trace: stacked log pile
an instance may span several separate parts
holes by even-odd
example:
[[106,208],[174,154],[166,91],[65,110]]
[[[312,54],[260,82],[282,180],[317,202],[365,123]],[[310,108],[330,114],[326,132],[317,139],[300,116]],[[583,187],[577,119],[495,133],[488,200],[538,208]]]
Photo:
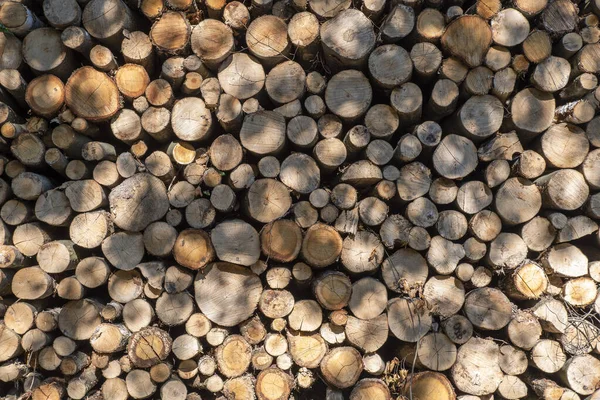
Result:
[[182,400],[394,399],[485,400],[493,399],[600,400],[600,236],[598,225],[600,218],[600,1],[542,0],[363,0],[255,0],[243,2],[218,0],[0,0],[0,395],[7,399]]

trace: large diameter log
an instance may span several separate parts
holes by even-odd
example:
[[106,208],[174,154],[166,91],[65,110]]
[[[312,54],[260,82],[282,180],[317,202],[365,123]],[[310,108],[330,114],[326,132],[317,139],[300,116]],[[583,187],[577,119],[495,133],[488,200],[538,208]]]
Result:
[[453,381],[458,389],[464,392],[478,396],[490,394],[496,390],[502,381],[503,373],[499,366],[499,359],[500,355],[499,346],[492,341],[485,339],[473,338],[459,348],[457,355],[457,361],[451,372]]
[[94,301],[86,299],[69,302],[63,306],[58,317],[58,327],[65,336],[75,340],[85,340],[90,339],[96,328],[101,322],[98,304]]
[[30,300],[42,299],[51,295],[54,290],[55,284],[54,279],[40,268],[36,267],[21,268],[13,276],[11,289],[13,294],[19,299]]
[[258,18],[254,19],[248,27],[246,34],[246,42],[250,53],[264,62],[267,68],[271,68],[278,63],[285,60],[289,52],[291,46],[288,39],[286,23],[280,18],[274,15],[265,15]]
[[359,352],[355,349],[351,347],[339,347],[330,351],[323,359],[320,364],[320,369],[326,382],[338,388],[343,389],[353,386],[357,381],[363,369],[362,358]]
[[243,100],[250,98],[255,95],[263,88],[265,81],[265,73],[262,65],[253,57],[244,53],[234,53],[220,65],[218,72],[218,79],[224,92],[237,98]]
[[338,258],[342,251],[343,245],[342,240],[338,232],[332,228],[323,224],[316,224],[307,231],[303,241],[301,253],[306,262],[311,265],[318,268],[322,268],[332,264]]
[[0,68],[5,69],[18,69],[23,61],[22,58],[22,47],[21,42],[16,36],[9,32],[0,32],[0,49],[2,50],[0,58]]
[[[440,373],[430,371],[420,372],[422,373],[411,374],[407,377],[406,381],[402,387],[402,394],[410,398],[411,396],[416,399],[427,398],[434,395],[436,399],[443,400],[455,400],[457,398],[452,385],[446,376]],[[461,396],[461,400],[463,398],[468,399],[464,396]]]
[[399,340],[415,343],[428,332],[431,326],[432,318],[425,302],[421,300],[404,299],[400,298],[394,298],[388,303],[387,308],[388,322],[390,330]]
[[191,47],[193,51],[202,61],[208,68],[217,69],[226,58],[230,55],[234,48],[234,40],[231,28],[219,21],[214,19],[206,19],[194,27],[191,36]]
[[86,4],[82,16],[82,22],[85,29],[90,35],[110,47],[115,49],[119,48],[124,36],[123,30],[133,32],[138,23],[136,15],[132,11],[122,0],[92,0]]
[[212,132],[213,120],[210,112],[206,106],[206,104],[202,99],[194,97],[187,97],[178,101],[173,108],[171,116],[171,122],[173,131],[178,138],[188,141],[199,141],[207,139]]
[[[530,139],[538,135],[548,128],[549,128],[553,121],[555,108],[555,98],[549,93],[543,92],[533,88],[527,88],[517,93],[513,98],[511,102],[511,119],[517,129],[522,136],[522,139]],[[536,118],[532,118],[532,114],[536,114]]]
[[[23,41],[23,58],[36,74],[40,75],[46,73],[55,75],[65,81],[74,68],[74,59],[71,50],[64,46],[61,40],[60,32],[52,28],[41,28],[33,31],[26,36]],[[42,47],[45,51],[39,51]]]
[[493,288],[480,288],[472,291],[467,295],[464,306],[466,315],[473,324],[481,329],[496,330],[500,329],[507,325],[510,321],[512,313],[512,305],[506,296],[500,290]]
[[115,224],[124,230],[141,231],[149,224],[160,219],[166,214],[168,206],[168,200],[166,190],[164,183],[157,178],[147,173],[137,174],[132,177],[127,179],[117,187],[113,188],[109,196],[109,201],[111,210]]
[[240,139],[242,146],[252,153],[261,156],[271,155],[280,152],[285,144],[286,134],[286,126],[284,117],[279,114],[272,111],[258,111],[245,117],[240,133]]
[[278,368],[273,366],[262,371],[258,374],[256,382],[256,393],[258,400],[282,400],[288,398],[292,390],[294,382],[290,375]]
[[113,80],[109,78],[106,74],[96,70],[92,67],[86,66],[75,71],[70,77],[66,85],[66,92],[65,101],[70,110],[79,117],[92,121],[100,121],[109,119],[121,108],[119,92],[117,87]]
[[179,234],[173,248],[173,254],[176,261],[181,265],[187,268],[194,270],[200,269],[213,260],[215,255],[213,246],[209,236],[206,232],[196,229],[187,229],[179,233]]
[[229,220],[218,224],[211,232],[211,240],[217,256],[220,260],[241,265],[249,266],[257,262],[260,255],[260,249],[259,236],[255,229],[247,223],[241,220]]
[[582,206],[586,200],[589,194],[589,188],[583,175],[576,170],[568,169],[562,169],[543,176],[534,181],[542,194],[543,205],[546,207],[561,210],[574,210]]
[[366,16],[361,12],[355,9],[350,9],[341,12],[333,18],[325,22],[321,27],[320,33],[322,46],[324,51],[326,61],[328,65],[334,72],[347,68],[351,68],[362,69],[366,66],[368,57],[375,45],[375,35],[372,24]]
[[[500,186],[495,198],[495,204],[498,214],[507,225],[517,225],[528,221],[537,215],[542,205],[542,197],[536,185],[524,178],[511,178]],[[515,205],[522,202],[522,205]]]
[[48,118],[55,116],[63,105],[65,97],[64,85],[60,79],[54,75],[43,75],[31,81],[26,89],[25,98],[26,102],[35,113],[41,116]]
[[433,153],[433,163],[437,172],[444,177],[450,179],[456,179],[463,178],[473,172],[477,166],[478,162],[477,154],[477,150],[472,142],[468,139],[457,135],[452,134],[445,137]]
[[145,328],[133,334],[130,339],[127,346],[127,353],[131,361],[136,367],[147,368],[157,364],[167,358],[171,351],[172,345],[172,339],[168,333],[160,329],[153,327]]
[[[212,322],[227,327],[234,326],[249,318],[254,312],[258,304],[262,291],[262,287],[259,277],[244,267],[222,262],[211,264],[197,275],[194,285],[196,300],[200,309]],[[223,293],[229,293],[224,298]]]
[[329,109],[340,118],[344,120],[352,121],[357,119],[366,113],[371,103],[372,97],[372,89],[368,80],[361,71],[354,70],[345,70],[333,76],[328,83],[325,94],[325,101]]
[[487,22],[478,16],[467,15],[456,19],[449,24],[441,38],[442,46],[455,56],[465,62],[468,66],[473,67],[481,65],[492,41],[492,32]]
[[288,190],[286,186],[280,182],[273,179],[257,179],[250,187],[244,201],[245,210],[250,217],[257,221],[264,223],[269,223],[285,215],[291,206],[292,200]]
[[292,221],[288,220],[277,220],[267,225],[261,232],[261,244],[262,252],[269,258],[281,262],[290,262],[297,258],[300,251],[302,242],[302,232],[298,225]]

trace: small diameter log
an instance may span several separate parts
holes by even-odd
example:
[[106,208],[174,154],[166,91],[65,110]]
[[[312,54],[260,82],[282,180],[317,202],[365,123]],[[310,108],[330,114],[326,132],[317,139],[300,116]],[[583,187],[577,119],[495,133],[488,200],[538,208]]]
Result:
[[112,53],[110,49],[101,45],[96,45],[91,49],[89,57],[91,62],[93,66],[102,71],[108,72],[113,70],[118,67],[117,61],[115,57]]

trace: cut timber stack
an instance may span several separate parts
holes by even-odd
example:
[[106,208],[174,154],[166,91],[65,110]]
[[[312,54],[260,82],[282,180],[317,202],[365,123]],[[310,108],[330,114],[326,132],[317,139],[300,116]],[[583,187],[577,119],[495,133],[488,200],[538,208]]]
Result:
[[117,400],[138,399],[187,400],[343,400],[600,400],[600,90],[600,0],[246,0],[0,0],[0,397],[9,400]]

